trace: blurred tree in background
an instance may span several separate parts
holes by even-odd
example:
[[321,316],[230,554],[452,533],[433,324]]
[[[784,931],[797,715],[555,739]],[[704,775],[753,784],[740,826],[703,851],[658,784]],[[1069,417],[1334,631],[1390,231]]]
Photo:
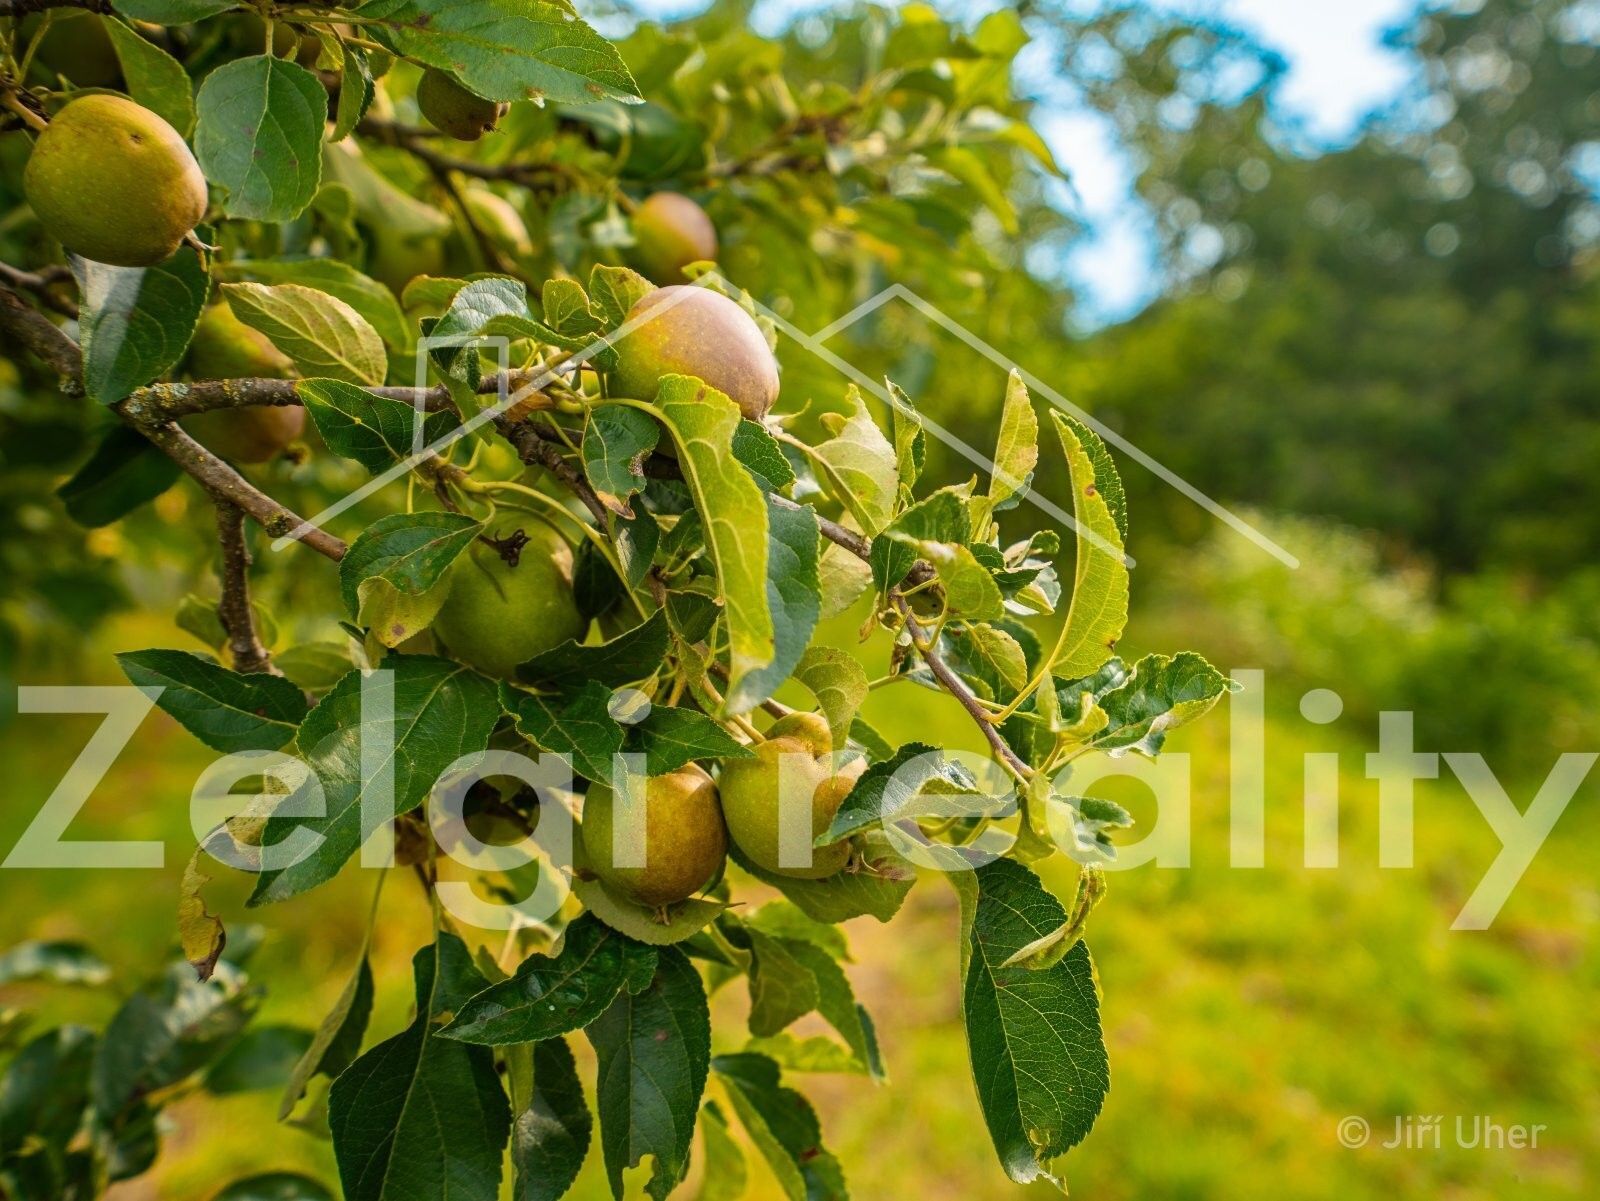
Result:
[[[1167,274],[1166,296],[1133,321],[1089,340],[1070,375],[1071,394],[1198,486],[1220,498],[1327,517],[1374,530],[1454,571],[1493,563],[1553,581],[1594,560],[1600,539],[1600,183],[1600,113],[1594,5],[1560,0],[1498,0],[1422,14],[1390,37],[1415,62],[1415,84],[1344,150],[1309,154],[1273,104],[1283,65],[1236,32],[1158,16],[1134,5],[1075,21],[1045,5],[1039,16],[1058,27],[1067,73],[1114,123],[1140,164],[1138,191],[1155,213]],[[1173,519],[1197,528],[1204,519],[1168,493]],[[1129,486],[1165,491],[1145,476]]]

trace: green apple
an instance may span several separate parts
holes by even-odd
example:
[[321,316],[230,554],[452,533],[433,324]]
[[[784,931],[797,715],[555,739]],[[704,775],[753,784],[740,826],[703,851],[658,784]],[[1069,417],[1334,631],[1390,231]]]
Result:
[[195,158],[177,131],[160,116],[124,97],[94,94],[75,99],[56,115],[34,145],[24,172],[24,188],[28,202],[44,227],[70,251],[97,262],[130,267],[152,266],[170,257],[204,215],[208,201],[206,184]]
[[755,865],[771,873],[792,878],[819,879],[834,875],[847,864],[851,852],[848,842],[813,849],[810,866],[785,865],[780,861],[779,780],[788,794],[811,803],[810,833],[813,839],[827,830],[838,810],[867,765],[860,757],[836,768],[827,723],[816,714],[795,713],[775,722],[766,739],[753,748],[755,756],[724,763],[719,783],[726,823],[732,840]]
[[450,568],[448,595],[431,627],[453,656],[493,677],[510,677],[518,665],[568,640],[581,637],[586,629],[572,592],[573,559],[570,547],[560,535],[542,524],[525,531],[529,540],[522,548],[514,567],[490,546],[475,542]]
[[679,770],[647,779],[644,790],[643,867],[615,867],[616,808],[614,790],[607,784],[592,784],[585,799],[581,835],[589,865],[602,882],[621,896],[648,907],[661,908],[690,897],[713,881],[722,868],[727,848],[727,834],[715,784],[707,773],[693,764]]

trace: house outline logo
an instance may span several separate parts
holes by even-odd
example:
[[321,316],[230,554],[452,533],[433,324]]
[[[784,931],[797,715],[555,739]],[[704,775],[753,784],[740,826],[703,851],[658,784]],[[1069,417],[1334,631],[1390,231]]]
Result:
[[[272,541],[271,550],[282,550],[504,413],[563,375],[575,371],[601,351],[681,303],[690,295],[685,291],[563,357],[509,390],[509,339],[499,336],[422,337],[418,344],[412,453]],[[1003,370],[1017,372],[1030,391],[1089,427],[1115,448],[1289,568],[1299,569],[1299,559],[1255,526],[1178,475],[1114,429],[1107,426],[905,285],[896,281],[814,333],[808,334],[764,304],[752,301],[756,313],[772,321],[777,330],[893,410],[897,403],[887,389],[824,344],[892,301],[901,301]],[[423,444],[429,350],[466,345],[493,348],[498,360],[498,394],[494,402],[430,443]],[[1022,499],[1040,509],[1053,520],[1123,558],[1131,568],[1135,561],[1078,524],[1072,515],[1021,481],[1008,481],[1017,485]],[[1005,475],[992,459],[920,411],[916,416],[926,430],[959,455],[992,475]],[[734,291],[738,286],[714,270],[699,277]]]

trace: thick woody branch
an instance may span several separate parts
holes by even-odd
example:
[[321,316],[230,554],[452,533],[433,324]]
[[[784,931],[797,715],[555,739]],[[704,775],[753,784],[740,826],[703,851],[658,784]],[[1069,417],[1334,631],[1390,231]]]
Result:
[[[288,536],[304,524],[301,518],[248,483],[232,467],[205,449],[164,416],[144,412],[140,417],[127,410],[132,398],[111,407],[205,489],[214,500],[232,502],[275,537]],[[76,342],[9,288],[0,287],[0,329],[61,374],[63,391],[81,393],[81,351]],[[310,529],[298,538],[308,546],[334,560],[344,557],[345,543],[319,529]]]
[[[138,425],[143,434],[201,485],[214,500],[230,502],[246,513],[273,537],[290,536],[304,524],[303,519],[254,487],[225,462],[207,450],[175,424]],[[296,537],[305,545],[336,561],[343,558],[347,548],[343,541],[317,528],[311,528]]]
[[[233,379],[152,384],[135,392],[117,407],[122,415],[136,423],[163,422],[214,410],[257,405],[287,406],[302,403],[296,380],[260,378],[237,378]],[[376,387],[367,389],[376,395],[413,404],[420,398],[426,411],[436,411],[451,407],[450,395],[443,386],[422,389],[407,387]],[[487,390],[498,387],[497,381],[490,381]]]
[[227,635],[229,651],[236,671],[245,673],[271,671],[270,654],[260,641],[255,625],[247,574],[252,561],[244,536],[244,511],[232,502],[217,500],[215,506],[220,556],[221,599],[219,605],[219,617]]
[[51,266],[36,272],[28,272],[0,261],[0,284],[32,293],[43,304],[65,317],[76,319],[79,314],[77,305],[54,290],[56,285],[72,280],[71,269],[58,265]]
[[81,354],[75,341],[10,288],[0,287],[0,329],[12,340],[29,350],[60,376],[62,389],[70,394],[81,394]]

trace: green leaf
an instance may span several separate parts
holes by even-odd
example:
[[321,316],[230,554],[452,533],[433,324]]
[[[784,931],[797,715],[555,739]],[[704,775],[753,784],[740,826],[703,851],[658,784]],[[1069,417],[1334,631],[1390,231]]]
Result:
[[891,758],[868,767],[841,804],[828,829],[816,839],[816,845],[825,846],[856,833],[910,817],[935,816],[972,812],[971,805],[955,806],[948,798],[980,796],[976,781],[963,765],[945,758],[943,752],[929,744],[914,742],[902,745]]
[[696,1113],[703,1093],[710,1059],[710,1019],[703,985],[691,962],[675,947],[660,948],[657,970],[648,987],[636,994],[625,991],[585,1031],[598,1056],[597,1106],[606,1171],[613,1197],[622,1198],[624,1170],[639,1165],[646,1155],[654,1157],[654,1170],[646,1190],[657,1201],[661,1201],[686,1175]]
[[164,50],[147,40],[121,21],[107,19],[102,21],[119,61],[128,92],[135,101],[164,119],[182,135],[188,134],[195,120],[195,107],[191,82],[182,65]]
[[1009,860],[998,860],[971,873],[953,874],[962,905],[963,1014],[980,1103],[1001,1164],[1014,1182],[1028,1183],[1041,1178],[1056,1182],[1051,1162],[1082,1140],[1094,1123],[1110,1086],[1091,960],[1086,945],[1078,941],[1064,957],[1049,967],[1002,966],[1024,949],[1067,923],[1065,910],[1029,869]]
[[385,343],[397,349],[407,346],[413,340],[410,325],[393,292],[383,284],[358,271],[348,263],[331,258],[249,260],[228,264],[226,270],[272,284],[297,284],[326,293],[344,302],[373,326]]
[[587,1153],[593,1125],[571,1051],[565,1039],[555,1037],[532,1046],[532,1088],[526,1103],[516,1117],[512,1132],[511,1156],[515,1174],[513,1201],[558,1201],[574,1183]]
[[352,543],[339,568],[341,593],[347,609],[360,623],[372,629],[384,646],[394,647],[430,625],[446,599],[448,587],[443,581],[447,570],[478,535],[482,524],[465,515],[441,511],[424,511],[408,514],[391,514],[373,523]]
[[266,285],[246,282],[221,284],[221,290],[238,319],[264,335],[307,376],[326,376],[353,384],[381,385],[387,372],[387,358],[381,337],[369,322],[347,303],[325,292],[297,284]]
[[[356,461],[372,474],[379,474],[414,455],[417,410],[405,401],[383,397],[338,379],[307,379],[297,384],[297,391],[325,443],[334,454]],[[444,410],[422,415],[422,449],[432,445],[459,425],[455,413]]]
[[498,1201],[504,1148],[511,1128],[510,1108],[496,1072],[492,1051],[438,1036],[440,1022],[486,986],[462,940],[442,930],[433,945],[419,950],[414,960],[416,1017],[407,1029],[364,1054],[334,1084],[329,1097],[329,1121],[346,1201],[405,1201],[425,1197],[449,1197],[457,1201]]
[[298,1173],[280,1172],[268,1172],[232,1182],[214,1197],[212,1201],[335,1201],[333,1193],[316,1180]]
[[[271,817],[263,840],[269,846],[299,827],[324,836],[314,850],[289,868],[261,872],[249,903],[254,905],[283,900],[331,879],[370,832],[363,828],[362,805],[368,791],[377,788],[392,804],[385,803],[385,818],[407,812],[423,802],[443,772],[459,757],[484,750],[501,712],[493,684],[458,664],[435,657],[391,654],[382,663],[393,695],[392,716],[362,712],[363,672],[351,671],[306,717],[297,739],[300,755],[322,784],[327,809],[324,817]],[[363,775],[362,743],[366,745],[370,775]]]
[[847,870],[819,880],[798,879],[766,872],[748,861],[735,847],[730,852],[735,862],[753,877],[777,889],[810,917],[819,922],[834,924],[867,914],[885,923],[898,912],[915,880],[915,875],[897,854],[881,832],[871,830],[860,838],[859,852],[863,862],[860,870]]
[[517,731],[536,745],[542,751],[566,756],[575,772],[590,781],[609,782],[612,775],[612,756],[622,749],[624,730],[610,712],[611,687],[592,679],[574,692],[546,696],[525,692],[502,682],[500,686],[500,704],[513,717]]
[[926,458],[926,435],[920,416],[908,395],[892,381],[886,381],[891,405],[893,444],[895,450],[900,497],[902,503],[909,501],[914,486],[920,477]]
[[113,8],[131,19],[166,25],[177,25],[197,22],[238,6],[238,0],[114,0]]
[[186,245],[163,263],[143,268],[118,267],[74,257],[71,261],[80,296],[79,338],[83,355],[83,378],[87,396],[101,404],[112,405],[171,370],[184,353],[206,299],[210,281],[195,251]]
[[0,985],[29,980],[47,980],[54,983],[96,986],[106,983],[111,977],[111,968],[83,943],[69,941],[35,941],[20,942],[0,956]]
[[748,1170],[742,1148],[732,1137],[726,1118],[717,1103],[707,1100],[702,1107],[699,1125],[703,1142],[705,1165],[701,1186],[695,1201],[739,1201],[748,1186]]
[[745,674],[737,685],[730,685],[726,697],[728,712],[743,713],[771,696],[788,677],[805,654],[821,612],[819,565],[821,541],[816,512],[808,506],[783,505],[766,495],[768,542],[766,559],[768,608],[774,633],[772,661]]
[[628,268],[597,263],[591,271],[588,288],[591,306],[604,321],[604,328],[609,331],[624,323],[628,314],[636,303],[655,289],[654,285],[642,275]]
[[187,963],[176,964],[149,988],[132,994],[114,1015],[98,1045],[92,1075],[93,1104],[100,1115],[109,1120],[146,1095],[195,1075],[233,1042],[248,1023],[259,1001],[259,990],[247,988],[238,973],[220,970],[211,980],[201,983]]
[[1003,702],[1009,701],[1028,685],[1029,664],[1022,646],[1012,634],[1003,629],[982,622],[961,626],[952,625],[944,631],[943,641],[949,651],[947,658],[952,669],[968,679],[980,682],[990,698]]
[[304,211],[318,191],[322,167],[321,143],[328,114],[328,95],[315,74],[293,62],[263,54],[230,61],[212,71],[202,82],[196,100],[198,117],[194,137],[195,154],[207,179],[225,191],[223,207],[229,217],[274,222],[290,221]]
[[732,438],[732,449],[734,456],[752,475],[763,491],[779,491],[796,481],[793,467],[783,453],[781,446],[763,426],[747,419],[742,418]]
[[313,1076],[323,1074],[336,1079],[357,1058],[370,1016],[375,992],[367,945],[364,944],[357,968],[313,1036],[309,1045],[290,1071],[279,1105],[278,1120],[285,1121],[299,1102]]
[[1089,676],[1110,658],[1127,622],[1129,591],[1128,570],[1123,557],[1123,530],[1110,501],[1121,496],[1121,485],[1097,436],[1080,423],[1053,410],[1051,415],[1067,457],[1074,498],[1074,516],[1078,526],[1075,579],[1070,608],[1055,645],[1046,660],[1045,669],[1067,677]]
[[760,1037],[776,1034],[802,1016],[816,1009],[821,1001],[816,976],[791,953],[787,942],[752,928],[745,931],[750,943],[753,961],[750,976],[751,1007],[749,1017],[750,1034]]
[[328,142],[338,142],[352,133],[374,101],[376,93],[375,83],[366,50],[345,43],[342,48],[341,82],[333,129],[328,133]]
[[592,916],[584,914],[566,927],[558,955],[530,954],[510,979],[487,987],[457,1007],[453,1020],[441,1031],[445,1037],[469,1043],[497,1046],[544,1041],[587,1026],[609,1006],[627,981],[648,979],[654,970],[657,952],[616,932]]
[[846,1201],[848,1194],[838,1160],[823,1147],[820,1126],[814,1110],[801,1094],[781,1085],[778,1065],[763,1055],[746,1053],[718,1056],[712,1063],[742,1124],[767,1161],[789,1201]]
[[707,545],[716,567],[728,636],[730,661],[727,695],[736,696],[745,676],[770,664],[774,657],[774,623],[768,594],[767,563],[770,528],[766,497],[732,453],[731,442],[741,419],[740,410],[728,397],[691,377],[669,374],[661,379],[655,406],[678,448],[680,467],[705,527]]
[[290,1076],[296,1063],[312,1043],[312,1031],[285,1025],[266,1025],[249,1030],[220,1057],[205,1074],[204,1085],[215,1096],[280,1087]]
[[985,502],[974,515],[974,527],[980,536],[984,534],[992,514],[1005,508],[1028,487],[1038,460],[1038,421],[1026,387],[1018,371],[1014,369],[1009,374],[992,471]]
[[665,705],[654,705],[642,720],[627,727],[627,750],[644,753],[646,775],[655,776],[674,771],[693,760],[743,758],[750,757],[754,752],[734,739],[722,725],[700,711]]
[[645,907],[614,893],[599,879],[585,879],[580,876],[573,880],[572,892],[592,915],[616,931],[640,942],[653,946],[668,946],[687,940],[702,930],[729,908],[725,902],[703,897],[692,897],[676,903],[663,911]]
[[35,1140],[58,1155],[63,1152],[81,1125],[89,1091],[89,1078],[96,1047],[94,1034],[83,1027],[68,1025],[48,1031],[26,1044],[14,1057],[0,1082],[0,1162]]
[[585,427],[581,447],[585,475],[606,507],[625,517],[633,517],[633,512],[628,503],[631,496],[647,484],[642,465],[655,448],[662,432],[658,423],[645,412],[623,405],[605,405],[593,410]]
[[319,696],[333,687],[353,666],[347,647],[343,644],[332,642],[311,642],[292,647],[274,655],[273,664],[292,682],[302,690]]
[[133,684],[144,689],[163,689],[154,702],[212,750],[229,753],[250,750],[277,750],[292,740],[308,709],[303,695],[288,679],[264,673],[241,674],[227,669],[202,656],[175,650],[147,650],[117,654],[117,662]]
[[842,749],[857,713],[869,692],[869,683],[865,670],[856,658],[837,648],[818,645],[808,649],[794,671],[794,677],[811,691],[828,723],[834,746]]
[[119,424],[106,432],[86,461],[56,492],[70,517],[81,526],[95,528],[111,524],[166,491],[183,473],[176,464],[133,428]]
[[607,642],[596,645],[583,645],[573,639],[534,658],[517,669],[519,679],[536,685],[571,686],[593,681],[613,688],[646,678],[659,669],[668,652],[671,636],[664,614],[658,611],[645,621]]
[[[1086,739],[1087,745],[1111,753],[1130,750],[1153,757],[1160,752],[1167,733],[1206,714],[1223,694],[1240,688],[1195,652],[1183,652],[1176,656],[1150,655],[1139,660],[1130,672],[1113,659],[1094,680],[1109,674],[1116,684],[1093,692],[1098,707],[1107,717],[1105,725]],[[1088,681],[1077,681],[1059,686],[1058,695],[1070,712]]]
[[998,620],[1004,616],[1004,599],[992,573],[980,564],[969,548],[958,544],[928,541],[915,543],[918,552],[933,568],[944,591],[947,614],[975,621]]
[[852,384],[847,392],[848,414],[825,414],[823,421],[832,436],[814,449],[813,457],[820,465],[833,497],[845,505],[867,535],[875,535],[884,529],[893,515],[898,492],[899,462],[896,452],[874,421],[859,390]]
[[615,48],[567,9],[541,0],[379,0],[364,7],[363,18],[382,20],[381,33],[399,53],[430,66],[453,72],[468,89],[487,99],[503,101],[529,100],[579,104],[604,99],[634,101],[639,98],[638,88]]

